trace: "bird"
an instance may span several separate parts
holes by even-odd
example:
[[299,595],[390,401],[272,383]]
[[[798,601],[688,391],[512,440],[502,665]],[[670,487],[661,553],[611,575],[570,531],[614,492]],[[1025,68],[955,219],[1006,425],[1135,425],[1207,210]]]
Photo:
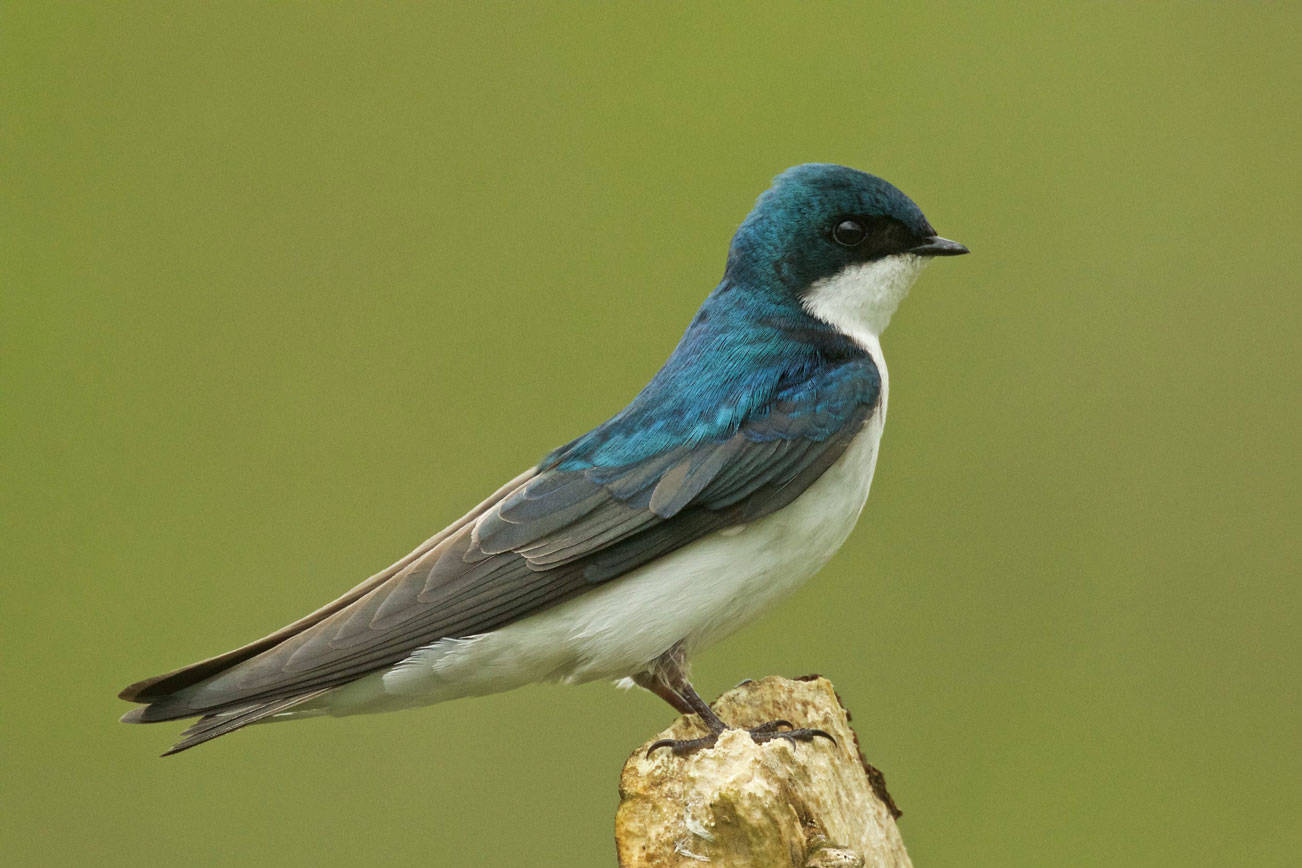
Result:
[[[912,199],[878,176],[833,163],[806,163],[782,171],[758,199],[731,239],[722,279],[704,300],[666,362],[626,407],[595,428],[554,450],[399,560],[312,613],[248,645],[125,687],[119,698],[141,704],[121,717],[131,724],[197,718],[164,757],[255,723],[387,711],[502,691],[536,682],[583,683],[603,678],[646,688],[683,714],[699,715],[707,736],[655,743],[681,755],[710,746],[729,727],[691,686],[689,663],[697,652],[745,624],[811,578],[847,540],[868,498],[887,410],[888,376],[879,338],[922,269],[935,257],[966,254],[968,247],[938,235]],[[827,733],[774,720],[749,730],[757,743],[779,738],[806,741]]]

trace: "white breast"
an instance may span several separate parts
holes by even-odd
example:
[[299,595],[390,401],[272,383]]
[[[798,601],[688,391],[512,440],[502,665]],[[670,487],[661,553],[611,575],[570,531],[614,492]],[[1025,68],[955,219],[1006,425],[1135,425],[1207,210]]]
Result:
[[795,501],[783,509],[746,525],[717,532],[576,598],[495,631],[468,639],[442,640],[420,650],[396,666],[330,692],[316,706],[335,714],[377,711],[499,691],[546,679],[573,682],[630,675],[681,640],[689,654],[739,628],[809,579],[837,551],[851,531],[865,503],[873,475],[886,411],[887,375],[875,337],[869,348],[881,374],[881,401],[872,416],[839,459]]

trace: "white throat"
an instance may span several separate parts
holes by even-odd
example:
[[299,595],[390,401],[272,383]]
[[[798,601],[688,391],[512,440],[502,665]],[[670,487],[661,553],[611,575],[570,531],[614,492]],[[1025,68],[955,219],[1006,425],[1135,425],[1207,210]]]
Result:
[[848,266],[833,276],[816,281],[804,295],[803,304],[809,314],[833,326],[865,347],[876,345],[896,309],[921,271],[932,258],[906,253],[888,256],[869,262]]

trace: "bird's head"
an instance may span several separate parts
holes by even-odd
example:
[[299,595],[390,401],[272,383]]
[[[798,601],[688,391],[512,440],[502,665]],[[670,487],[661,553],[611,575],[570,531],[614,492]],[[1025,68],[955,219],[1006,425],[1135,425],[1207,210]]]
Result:
[[916,204],[893,185],[873,175],[835,164],[803,164],[784,171],[760,197],[732,240],[727,271],[734,281],[782,293],[798,301],[806,312],[854,337],[879,335],[921,269],[932,257],[957,255],[969,252],[962,244],[939,237]]

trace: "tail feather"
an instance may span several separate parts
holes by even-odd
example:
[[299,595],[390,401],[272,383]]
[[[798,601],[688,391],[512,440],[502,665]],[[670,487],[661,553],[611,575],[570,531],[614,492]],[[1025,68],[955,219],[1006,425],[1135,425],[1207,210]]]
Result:
[[[180,740],[161,756],[169,756],[288,710],[328,692],[326,688],[290,697],[248,705],[206,715],[182,732]],[[135,711],[147,711],[147,709],[139,709]]]
[[[216,712],[212,709],[194,708],[183,702],[169,697],[165,697],[150,704],[131,709],[120,717],[120,722],[133,724],[161,722],[171,720],[177,720]],[[248,705],[246,701],[244,708]]]

